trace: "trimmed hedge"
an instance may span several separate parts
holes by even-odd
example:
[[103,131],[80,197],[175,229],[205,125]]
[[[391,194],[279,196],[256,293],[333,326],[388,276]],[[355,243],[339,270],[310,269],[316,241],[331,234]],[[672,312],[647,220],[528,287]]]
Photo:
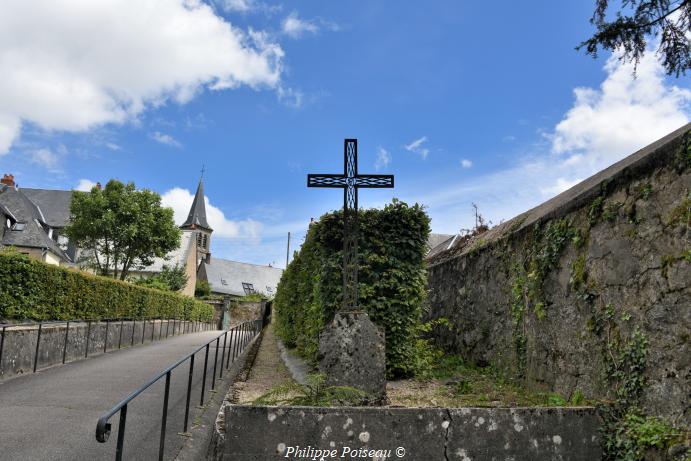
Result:
[[213,314],[213,308],[190,297],[143,287],[113,279],[89,274],[75,270],[49,265],[12,251],[0,251],[0,318],[12,319],[51,320],[116,318],[172,318],[202,321],[211,321]]
[[[405,203],[395,200],[382,210],[372,209],[359,211],[359,306],[367,311],[372,321],[385,329],[386,341],[387,373],[390,377],[409,376],[415,373],[418,361],[416,345],[426,281],[424,266],[424,257],[429,231],[429,218],[420,205],[409,206]],[[278,334],[289,346],[296,347],[299,352],[314,363],[318,357],[318,334],[332,319],[342,300],[342,257],[343,217],[340,211],[326,214],[310,227],[303,245],[282,275],[274,302]]]

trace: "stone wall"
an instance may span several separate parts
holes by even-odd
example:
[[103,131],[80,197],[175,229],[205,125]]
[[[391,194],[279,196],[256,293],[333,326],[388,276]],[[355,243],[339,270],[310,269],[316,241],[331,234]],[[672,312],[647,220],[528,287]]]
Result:
[[529,459],[534,461],[547,460],[597,460],[603,457],[597,441],[598,419],[594,408],[472,408],[450,409],[356,408],[272,407],[227,405],[225,409],[225,434],[222,460],[341,459],[366,459],[370,460],[403,459],[412,461],[451,460]]
[[[106,322],[93,322],[89,325],[85,322],[69,322],[69,332],[66,323],[44,324],[41,328],[41,335],[38,351],[37,370],[63,363],[63,354],[67,362],[105,353],[104,349],[108,351],[145,344],[208,327],[197,322],[165,320],[109,322],[106,329]],[[38,325],[28,326],[6,327],[0,353],[0,381],[14,376],[33,372],[38,338]]]
[[[433,332],[437,344],[482,366],[491,364],[510,376],[522,378],[531,386],[560,393],[567,398],[579,391],[588,398],[613,399],[615,388],[644,379],[640,404],[648,414],[663,416],[674,424],[690,425],[689,390],[691,386],[689,335],[691,328],[691,193],[691,123],[605,170],[542,205],[453,248],[432,254],[428,259],[429,319],[447,318],[450,323],[437,325]],[[640,351],[646,359],[642,373],[628,366]]]
[[230,315],[230,325],[233,327],[246,321],[262,319],[263,311],[266,301],[235,301],[231,300]]

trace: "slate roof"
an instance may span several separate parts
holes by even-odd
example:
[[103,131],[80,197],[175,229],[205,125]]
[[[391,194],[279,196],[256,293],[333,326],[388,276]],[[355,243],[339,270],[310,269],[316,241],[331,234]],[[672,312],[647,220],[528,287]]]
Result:
[[202,227],[209,230],[212,230],[207,221],[204,198],[203,182],[200,180],[190,211],[186,220],[180,227],[183,228],[187,228]]
[[441,244],[448,241],[454,237],[454,235],[448,234],[430,233],[427,243],[427,248],[429,252]]
[[35,204],[40,208],[48,225],[55,228],[61,228],[66,226],[70,218],[70,207],[73,191],[67,190],[56,190],[42,189],[22,188],[21,191]]
[[2,245],[33,248],[47,248],[68,262],[70,259],[54,240],[48,237],[47,231],[42,225],[47,223],[41,208],[36,205],[21,189],[16,189],[3,184],[0,188],[0,203],[7,214],[25,225],[24,230],[7,230],[0,241]]
[[182,267],[186,267],[187,258],[190,251],[194,251],[196,243],[195,233],[190,231],[183,231],[181,237],[179,248],[168,253],[165,258],[155,258],[152,264],[142,269],[136,269],[136,271],[143,272],[151,272],[158,273],[162,271],[164,265],[173,268],[176,264]]
[[[270,296],[276,293],[277,286],[283,272],[283,269],[272,267],[227,260],[216,258],[212,258],[210,263],[203,261],[200,267],[200,278],[204,279],[208,281],[212,292],[241,296],[246,294],[241,283],[251,283],[256,291],[261,292]],[[267,290],[268,286],[272,290]]]

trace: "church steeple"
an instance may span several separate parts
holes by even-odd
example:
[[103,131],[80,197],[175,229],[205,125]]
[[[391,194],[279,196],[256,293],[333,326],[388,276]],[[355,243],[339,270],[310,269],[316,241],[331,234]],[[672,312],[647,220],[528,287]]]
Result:
[[203,183],[202,179],[200,179],[194,199],[186,221],[180,226],[183,229],[195,229],[199,227],[211,231],[212,230],[207,221],[206,214],[204,196]]
[[209,264],[211,255],[210,250],[210,244],[211,234],[213,231],[207,221],[204,196],[203,181],[203,175],[200,179],[194,199],[186,221],[180,227],[183,231],[194,232],[197,244],[197,266],[203,259]]

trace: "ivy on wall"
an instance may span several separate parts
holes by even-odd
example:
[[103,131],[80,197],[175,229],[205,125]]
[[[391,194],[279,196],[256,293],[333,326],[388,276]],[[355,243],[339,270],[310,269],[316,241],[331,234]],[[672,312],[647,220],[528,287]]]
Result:
[[142,287],[109,278],[89,274],[75,270],[49,265],[12,251],[0,251],[0,319],[62,320],[71,319],[126,318],[171,318],[207,321],[211,320],[214,308],[192,298],[169,292]]
[[[423,259],[430,230],[428,217],[420,204],[411,205],[395,200],[382,210],[359,210],[359,281],[358,290],[360,307],[367,311],[373,322],[385,330],[386,343],[387,371],[390,377],[413,375],[419,362],[418,328],[425,291],[426,278]],[[343,217],[341,211],[326,214],[317,222],[311,225],[301,250],[295,256],[281,278],[274,303],[277,331],[284,341],[314,363],[318,360],[318,334],[333,317],[341,302],[342,292],[342,257]]]

